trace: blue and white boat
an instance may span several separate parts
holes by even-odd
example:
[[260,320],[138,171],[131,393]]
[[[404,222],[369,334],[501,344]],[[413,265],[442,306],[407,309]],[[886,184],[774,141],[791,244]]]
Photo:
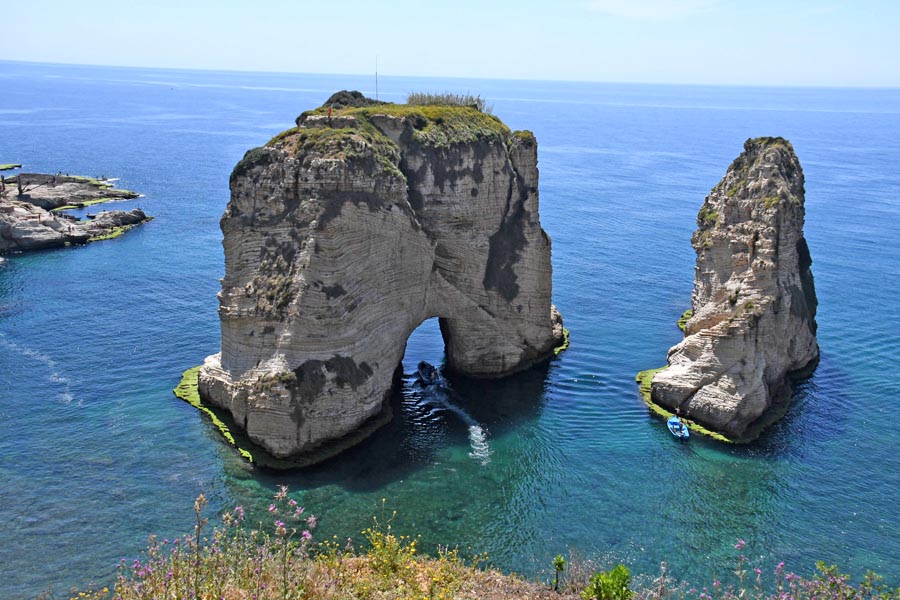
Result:
[[683,440],[687,440],[689,437],[689,430],[682,420],[678,416],[672,415],[667,422],[667,426],[670,432],[677,438]]

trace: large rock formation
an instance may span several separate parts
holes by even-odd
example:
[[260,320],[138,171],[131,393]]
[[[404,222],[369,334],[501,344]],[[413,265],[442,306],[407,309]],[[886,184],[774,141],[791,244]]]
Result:
[[789,374],[815,367],[819,354],[816,338],[816,300],[809,249],[803,236],[804,212],[804,176],[791,144],[782,138],[759,138],[746,141],[743,152],[732,164],[723,179],[713,188],[698,214],[698,227],[691,240],[697,255],[691,317],[685,325],[685,339],[668,352],[669,367],[653,376],[651,387],[652,401],[737,440],[758,436],[760,418],[785,405],[790,393]]
[[538,218],[537,144],[530,132],[512,132],[495,117],[464,106],[368,105],[358,101],[327,114],[326,107],[302,114],[294,127],[247,154],[232,172],[230,203],[221,221],[226,271],[220,295],[221,353],[207,358],[198,378],[202,398],[229,411],[248,436],[275,456],[321,456],[316,448],[382,422],[409,334],[426,319],[439,316],[450,368],[477,377],[501,377],[548,358],[562,333],[557,312],[551,319],[551,244]]

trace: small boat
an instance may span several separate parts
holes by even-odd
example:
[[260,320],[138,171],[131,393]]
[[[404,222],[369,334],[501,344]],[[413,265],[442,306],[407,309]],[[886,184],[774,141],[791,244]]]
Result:
[[418,364],[417,373],[419,380],[423,386],[444,385],[445,381],[438,368],[424,361],[422,361]]
[[689,431],[687,427],[678,416],[672,415],[667,422],[667,426],[670,432],[678,439],[685,440],[689,438]]

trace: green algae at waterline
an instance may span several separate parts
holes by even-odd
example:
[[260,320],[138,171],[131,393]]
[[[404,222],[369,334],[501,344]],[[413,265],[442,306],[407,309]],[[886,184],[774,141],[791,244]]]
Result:
[[553,349],[554,355],[557,356],[568,349],[570,345],[570,333],[568,329],[564,327],[563,330],[563,340],[561,344],[557,347]]
[[118,226],[105,233],[88,238],[88,242],[106,241],[120,237],[125,233],[139,225],[144,224],[154,219],[152,217],[148,217],[141,222],[126,225]]
[[[667,366],[657,368],[645,370],[640,372],[636,375],[635,380],[639,385],[640,395],[652,413],[667,419],[676,414],[653,402],[651,396],[651,383],[655,374],[668,368]],[[710,430],[692,421],[686,419],[682,419],[689,429],[697,433],[704,435],[721,442],[730,443],[738,443],[738,440],[731,439],[719,433]]]
[[229,443],[236,448],[243,457],[252,463],[253,461],[253,455],[247,450],[238,446],[229,428],[216,414],[213,410],[203,404],[199,392],[198,377],[200,366],[198,366],[187,370],[183,373],[181,381],[173,391],[176,396],[193,406],[208,416]]

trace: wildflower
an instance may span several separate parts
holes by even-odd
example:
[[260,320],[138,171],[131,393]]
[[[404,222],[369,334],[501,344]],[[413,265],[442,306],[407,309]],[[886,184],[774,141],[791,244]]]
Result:
[[297,502],[295,499],[291,498],[288,503],[291,507],[293,507],[297,506]]
[[286,535],[286,530],[285,526],[283,522],[279,520],[275,521],[276,530],[276,534],[280,536],[282,536]]
[[744,540],[739,538],[736,543],[734,547],[736,548],[734,549],[740,550],[744,548],[747,544]]
[[759,567],[755,567],[754,570],[754,571],[757,575],[761,575],[761,569]]
[[274,504],[270,504],[269,509],[268,507],[268,512],[273,513],[277,513],[277,508]]
[[295,509],[295,516],[298,518],[303,514],[304,510],[304,508],[299,506]]
[[301,534],[301,537],[305,540],[310,540],[312,536],[309,530],[303,530]]
[[286,498],[288,489],[286,485],[281,485],[280,484],[278,493],[276,493],[275,498],[277,500],[283,500]]
[[783,570],[784,566],[784,562],[782,560],[776,567],[774,573],[776,574],[780,574]]
[[243,506],[236,506],[233,511],[237,517],[238,521],[241,522],[243,521],[245,516],[245,512]]
[[307,523],[310,529],[314,529],[316,527],[317,521],[316,517],[312,515],[310,515],[307,519]]

